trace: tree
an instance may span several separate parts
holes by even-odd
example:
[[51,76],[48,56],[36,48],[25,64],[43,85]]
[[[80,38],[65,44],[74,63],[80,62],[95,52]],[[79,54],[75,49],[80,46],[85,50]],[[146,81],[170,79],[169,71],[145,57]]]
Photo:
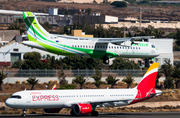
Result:
[[127,59],[125,59],[117,57],[117,59],[116,57],[113,61],[113,64],[109,67],[112,69],[121,69],[119,70],[128,69],[140,69],[140,66],[137,64],[132,62]]
[[162,75],[162,72],[160,71],[158,71],[156,79],[156,83],[155,88],[159,88],[159,79]]
[[180,88],[180,64],[177,64],[174,69],[172,76],[174,79],[176,86],[176,88]]
[[176,39],[176,43],[179,47],[180,45],[180,29],[176,29],[177,31],[175,35],[174,39]]
[[80,75],[75,76],[75,79],[73,81],[73,83],[78,83],[80,85],[80,89],[82,89],[82,88],[85,83],[87,79],[84,79],[84,77]]
[[97,4],[96,0],[93,0],[93,3]]
[[161,67],[161,69],[160,69],[165,76],[164,85],[165,88],[170,88],[168,89],[173,88],[174,88],[173,80],[172,76],[173,72],[173,68],[170,62],[170,60],[165,60],[165,62]]
[[19,19],[15,19],[17,20],[10,24],[10,25],[8,29],[9,30],[20,30],[20,34],[24,33],[26,31],[25,24],[23,20],[24,19],[18,18]]
[[107,84],[111,84],[111,88],[113,88],[113,87],[116,83],[116,82],[120,80],[115,78],[117,77],[113,77],[112,75],[108,75],[107,79],[106,77]]
[[75,89],[76,87],[76,85],[70,84],[64,84],[66,85],[62,85],[59,89]]
[[67,77],[65,75],[62,67],[60,72],[58,72],[58,76],[59,84],[61,85],[65,85],[69,82],[65,79]]
[[34,88],[34,85],[38,83],[39,81],[40,80],[35,78],[37,77],[31,77],[27,80],[26,80],[28,83],[32,85],[31,90],[35,89]]
[[134,82],[134,78],[132,78],[132,77],[129,73],[122,81],[126,83],[127,84],[127,88],[130,88],[133,82]]
[[102,73],[99,69],[96,69],[95,73],[97,73],[91,77],[93,78],[95,82],[94,83],[97,88],[101,87],[99,86],[104,82],[101,81]]
[[85,11],[85,14],[86,12],[89,16],[92,12],[92,9],[91,8],[87,8]]
[[44,69],[45,67],[44,63],[40,61],[41,57],[41,54],[37,52],[27,52],[29,53],[25,53],[23,57],[25,61],[24,62],[21,67],[23,69],[38,69],[36,68],[40,69]]
[[9,74],[5,73],[7,74],[4,74],[3,69],[0,73],[0,91],[4,90],[3,89],[2,87],[3,81],[7,76]]
[[53,25],[49,24],[49,22],[45,22],[42,24],[41,25],[45,30],[49,32],[50,30],[51,28],[52,30],[52,26]]
[[40,53],[36,52],[28,52],[24,54],[23,58],[26,60],[37,60],[38,61],[42,58]]
[[20,69],[23,63],[23,61],[21,60],[16,60],[11,67],[13,68],[17,68]]
[[113,5],[113,6],[122,8],[123,7],[127,7],[127,3],[123,1],[115,1],[109,5]]

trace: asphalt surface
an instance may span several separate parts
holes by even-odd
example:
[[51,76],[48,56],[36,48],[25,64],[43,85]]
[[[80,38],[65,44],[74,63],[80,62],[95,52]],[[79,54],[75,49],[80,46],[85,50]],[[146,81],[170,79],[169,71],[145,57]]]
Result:
[[[161,113],[157,112],[159,113],[100,113],[98,117],[96,118],[113,118],[111,117],[116,118],[180,118],[180,112],[175,112],[165,113]],[[65,118],[63,117],[72,118],[78,117],[83,118],[95,118],[89,115],[79,116],[75,116],[73,117],[69,115],[71,114],[27,114],[27,116],[25,117],[32,118]],[[0,114],[0,118],[22,118],[20,114],[4,114],[6,115]]]

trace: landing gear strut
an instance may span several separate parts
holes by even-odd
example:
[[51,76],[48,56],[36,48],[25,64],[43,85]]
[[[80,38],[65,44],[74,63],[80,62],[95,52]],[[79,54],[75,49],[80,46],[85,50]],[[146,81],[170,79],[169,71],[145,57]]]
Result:
[[103,59],[103,63],[105,64],[109,64],[109,59],[106,55]]
[[98,112],[96,111],[92,111],[91,114],[91,116],[98,116]]
[[23,109],[23,113],[22,116],[25,117],[26,117],[26,109]]
[[76,115],[73,109],[72,109],[70,113],[72,117],[73,116],[77,116],[77,113]]

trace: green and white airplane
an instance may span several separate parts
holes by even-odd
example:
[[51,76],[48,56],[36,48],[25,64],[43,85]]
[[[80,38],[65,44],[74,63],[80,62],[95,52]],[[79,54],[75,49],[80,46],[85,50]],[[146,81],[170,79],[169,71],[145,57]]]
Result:
[[89,38],[70,36],[61,35],[53,34],[48,33],[39,23],[35,15],[31,12],[23,12],[23,15],[27,30],[28,37],[29,41],[23,41],[23,44],[32,47],[47,51],[58,55],[71,56],[81,56],[89,58],[90,63],[91,62],[91,58],[95,58],[102,59],[104,63],[109,63],[109,59],[112,58],[116,57],[133,58],[153,58],[159,55],[159,53],[155,46],[150,43],[146,42],[134,41],[137,39],[153,38],[150,36],[135,37],[125,38]]

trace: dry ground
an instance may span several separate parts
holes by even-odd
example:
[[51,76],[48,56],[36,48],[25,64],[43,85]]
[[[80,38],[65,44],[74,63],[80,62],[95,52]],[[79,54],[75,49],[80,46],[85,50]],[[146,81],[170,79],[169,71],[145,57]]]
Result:
[[94,11],[92,12],[98,12],[102,14],[111,15],[121,17],[139,17],[139,8],[142,8],[143,14],[143,19],[154,19],[152,18],[161,19],[176,20],[180,20],[180,7],[176,7],[158,6],[148,6],[132,5],[128,5],[128,7],[126,8],[116,8],[110,5],[104,4],[87,4],[69,3],[64,3],[46,2],[41,2],[33,0],[29,0],[23,1],[20,0],[15,2],[14,1],[2,2],[0,2],[0,9],[11,10],[23,11],[42,12],[48,12],[48,8],[68,9],[73,9],[77,10],[80,9],[84,10],[88,8],[90,8]]

